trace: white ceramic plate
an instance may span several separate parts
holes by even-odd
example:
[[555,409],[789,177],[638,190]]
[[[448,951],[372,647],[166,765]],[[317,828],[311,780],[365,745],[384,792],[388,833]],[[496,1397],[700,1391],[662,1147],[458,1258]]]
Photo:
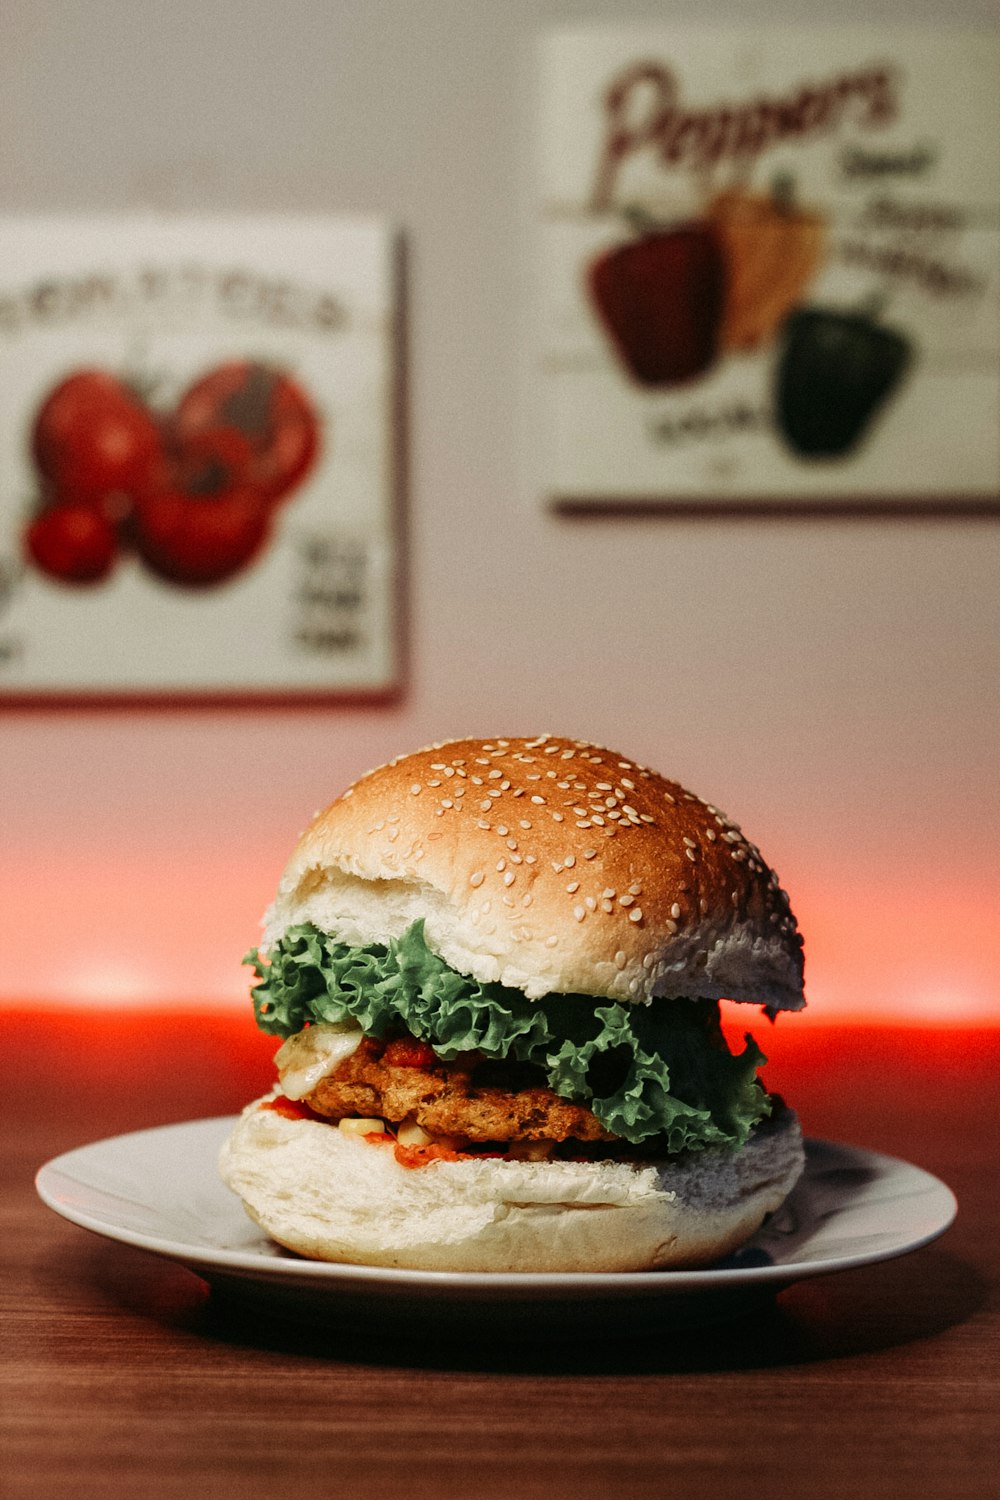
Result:
[[624,1298],[648,1308],[651,1299],[680,1311],[680,1303],[707,1312],[714,1298],[720,1312],[757,1294],[769,1295],[800,1279],[871,1264],[917,1249],[942,1234],[956,1215],[955,1197],[942,1182],[918,1167],[892,1157],[821,1140],[808,1140],[806,1172],[787,1202],[740,1252],[713,1269],[633,1273],[454,1273],[401,1270],[307,1261],[285,1252],[261,1233],[217,1175],[217,1151],[235,1119],[217,1118],[151,1129],[93,1143],[56,1157],[39,1171],[36,1181],[42,1201],[69,1221],[103,1236],[181,1262],[218,1287],[240,1295],[277,1297],[320,1312],[387,1302],[438,1312],[445,1306],[527,1305],[535,1311],[557,1303],[568,1311],[586,1300],[589,1317],[596,1303],[611,1304],[621,1315]]

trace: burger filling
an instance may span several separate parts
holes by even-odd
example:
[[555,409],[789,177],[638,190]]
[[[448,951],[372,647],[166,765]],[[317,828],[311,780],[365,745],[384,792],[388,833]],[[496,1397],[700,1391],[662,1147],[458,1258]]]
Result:
[[499,1143],[509,1152],[519,1143],[562,1143],[565,1149],[597,1151],[622,1145],[664,1153],[744,1145],[753,1127],[771,1113],[771,1102],[756,1075],[765,1058],[749,1035],[737,1055],[728,1050],[715,1001],[666,998],[631,1006],[580,995],[550,995],[534,1002],[515,989],[461,975],[431,951],[419,920],[397,939],[354,948],[310,925],[293,926],[266,952],[247,955],[259,978],[252,993],[258,1025],[266,1032],[290,1039],[276,1056],[285,1094],[302,1101],[304,1111],[332,1122],[373,1120],[481,1149]]

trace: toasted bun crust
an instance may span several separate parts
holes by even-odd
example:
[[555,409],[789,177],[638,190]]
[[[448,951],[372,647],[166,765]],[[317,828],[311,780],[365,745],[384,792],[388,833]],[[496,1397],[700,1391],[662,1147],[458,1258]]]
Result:
[[398,1164],[391,1149],[347,1135],[331,1124],[287,1118],[255,1101],[244,1113],[222,1150],[220,1169],[225,1182],[243,1199],[247,1212],[273,1239],[308,1258],[369,1265],[452,1271],[626,1271],[706,1265],[733,1251],[756,1231],[766,1214],[780,1206],[801,1173],[804,1157],[797,1119],[788,1109],[759,1127],[739,1151],[712,1149],[652,1165],[603,1162],[476,1160],[440,1161],[411,1170]]
[[643,1002],[655,995],[734,999],[793,1011],[804,1006],[802,944],[786,895],[758,851],[721,811],[622,754],[584,742],[545,735],[535,738],[457,739],[400,757],[362,777],[313,821],[292,855],[265,923],[265,947],[295,923],[310,922],[350,943],[385,942],[422,916],[429,945],[457,970],[487,982],[498,980],[536,998],[555,991]]

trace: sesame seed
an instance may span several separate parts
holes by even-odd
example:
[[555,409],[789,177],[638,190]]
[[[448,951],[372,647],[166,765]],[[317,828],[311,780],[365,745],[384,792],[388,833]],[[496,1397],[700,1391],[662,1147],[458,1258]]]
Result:
[[696,860],[696,853],[694,848],[685,848],[685,856],[694,863]]
[[553,820],[560,823],[564,821],[564,815],[559,812],[553,812],[552,815]]
[[576,861],[575,856],[569,855],[562,861],[564,868],[574,868]]
[[538,794],[533,794],[530,799],[533,804],[540,805],[544,804],[545,798]]
[[521,819],[518,826],[524,830],[529,830],[533,824],[528,820]]
[[481,810],[486,811],[490,810],[492,806],[492,802],[488,799],[484,799],[479,805]]
[[491,829],[492,825],[486,819],[479,819],[476,824],[477,828],[488,831]]
[[484,871],[478,870],[471,874],[469,883],[472,887],[477,888],[482,885],[485,878]]
[[583,851],[583,858],[590,860],[597,856],[597,849],[591,848]]
[[627,963],[627,956],[624,951],[619,949],[614,956],[614,962],[617,969],[621,970],[625,968]]
[[415,783],[410,786],[410,791],[412,795],[419,795],[423,789],[419,783]]
[[580,882],[575,880],[567,884],[566,889],[568,893],[573,894],[580,889]]
[[606,900],[615,898],[616,892],[613,888],[605,888],[602,893],[602,899]]
[[511,870],[507,870],[503,877],[503,884],[508,887],[514,883],[516,876],[515,872]]
[[634,905],[635,897],[630,894],[624,894],[619,899],[620,906],[627,907]]
[[509,831],[507,826],[498,824],[496,830],[499,836],[506,837]]
[[449,798],[444,798],[441,802],[441,807],[445,809],[450,809],[454,807],[454,802]]
[[609,914],[613,912],[614,908],[613,902],[609,899],[603,899],[601,902],[601,910]]
[[681,908],[678,902],[674,902],[671,907],[671,917],[678,920],[681,916]]
[[501,858],[497,861],[496,868],[497,872],[503,872],[506,867],[506,858]]
[[642,888],[640,883],[634,883],[629,886],[629,892],[633,895],[640,895]]
[[441,782],[439,778],[433,778],[428,780],[427,786],[436,788],[441,786]]
[[575,827],[582,829],[590,828],[592,825],[591,821],[587,819],[578,819],[575,823]]
[[629,920],[636,923],[641,922],[643,918],[643,914],[640,907],[635,907],[628,912]]
[[585,919],[586,913],[586,908],[582,905],[576,905],[573,910],[573,913],[576,920],[581,922]]

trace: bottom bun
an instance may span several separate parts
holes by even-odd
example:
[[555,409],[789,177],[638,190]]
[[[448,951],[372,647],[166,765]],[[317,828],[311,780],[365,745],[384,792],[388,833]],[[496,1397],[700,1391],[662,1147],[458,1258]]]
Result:
[[328,1123],[284,1117],[258,1100],[247,1108],[221,1150],[221,1177],[242,1199],[249,1216],[277,1242],[307,1258],[386,1267],[455,1271],[613,1272],[706,1265],[738,1248],[783,1201],[802,1171],[805,1157],[795,1113],[786,1109],[758,1127],[741,1150],[708,1149],[659,1163],[526,1161],[495,1158],[440,1160],[413,1169],[399,1165],[391,1149],[347,1134]]

